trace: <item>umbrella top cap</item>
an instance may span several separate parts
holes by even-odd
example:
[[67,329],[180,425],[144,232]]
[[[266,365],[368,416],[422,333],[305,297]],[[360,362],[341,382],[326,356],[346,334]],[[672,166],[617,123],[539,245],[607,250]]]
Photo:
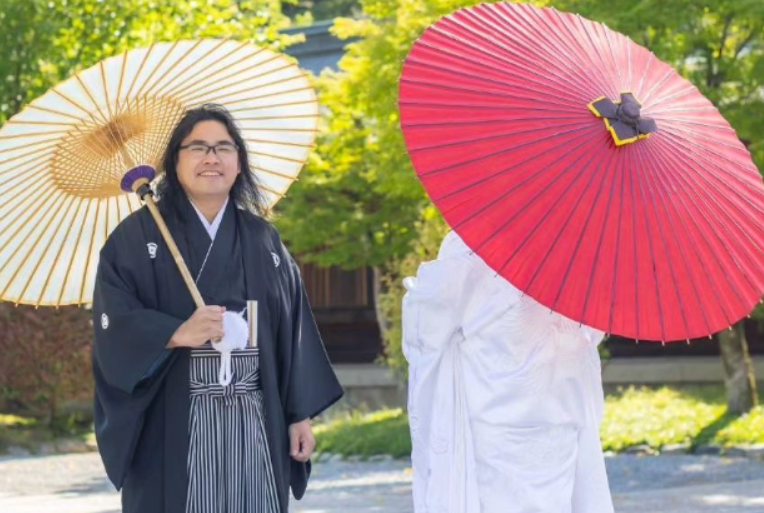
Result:
[[641,117],[641,104],[631,92],[622,92],[618,101],[613,101],[604,96],[597,99],[588,105],[589,109],[599,118],[603,119],[606,127],[612,136],[617,147],[644,139],[657,130],[655,120]]
[[639,105],[634,103],[623,103],[619,106],[617,111],[616,116],[619,120],[629,125],[633,126],[637,126],[640,118],[641,109]]

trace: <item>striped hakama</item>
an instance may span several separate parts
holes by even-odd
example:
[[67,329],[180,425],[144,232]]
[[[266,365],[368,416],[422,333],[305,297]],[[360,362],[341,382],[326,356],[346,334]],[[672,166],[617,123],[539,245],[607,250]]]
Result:
[[248,348],[232,352],[233,381],[226,387],[219,386],[220,353],[208,346],[190,351],[190,388],[191,402],[189,420],[188,485],[186,513],[279,513],[278,495],[265,432],[263,396],[259,367],[259,348]]

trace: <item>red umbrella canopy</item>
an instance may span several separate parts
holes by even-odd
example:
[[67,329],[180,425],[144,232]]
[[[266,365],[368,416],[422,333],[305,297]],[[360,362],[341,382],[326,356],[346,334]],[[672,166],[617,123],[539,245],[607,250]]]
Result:
[[572,14],[520,4],[498,3],[461,10],[432,25],[414,45],[404,65],[399,98],[403,133],[413,165],[427,192],[450,225],[491,268],[534,299],[565,316],[607,332],[638,339],[667,341],[697,338],[725,329],[749,313],[764,292],[764,184],[747,150],[715,107],[690,83],[646,49],[602,25]]

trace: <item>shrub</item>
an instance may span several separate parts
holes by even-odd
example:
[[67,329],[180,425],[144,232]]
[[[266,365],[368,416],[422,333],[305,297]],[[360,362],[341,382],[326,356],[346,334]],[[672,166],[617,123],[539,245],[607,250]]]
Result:
[[0,409],[31,415],[45,420],[49,426],[55,427],[59,423],[69,423],[68,419],[62,417],[62,406],[69,401],[90,399],[93,389],[90,355],[92,332],[89,311],[77,307],[47,308],[37,309],[27,306],[16,306],[6,303],[0,303]]
[[448,231],[448,227],[434,208],[430,206],[425,212],[423,218],[416,226],[419,236],[413,243],[410,251],[405,257],[396,260],[390,265],[389,270],[382,277],[382,284],[384,292],[380,297],[379,309],[384,319],[387,329],[383,330],[384,362],[400,375],[406,375],[407,364],[402,352],[402,341],[401,310],[403,297],[406,292],[402,282],[404,278],[416,275],[419,265],[423,262],[435,259],[442,240]]

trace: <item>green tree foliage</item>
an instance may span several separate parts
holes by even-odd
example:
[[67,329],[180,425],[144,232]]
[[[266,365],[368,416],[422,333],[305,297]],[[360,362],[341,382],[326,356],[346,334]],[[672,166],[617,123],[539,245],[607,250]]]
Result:
[[396,258],[389,267],[389,271],[382,276],[383,287],[386,292],[380,296],[379,310],[387,326],[383,333],[385,352],[385,361],[399,377],[406,376],[407,366],[402,350],[402,312],[401,306],[405,290],[401,282],[407,277],[416,275],[419,265],[424,262],[436,259],[440,243],[449,230],[445,222],[434,207],[427,207],[424,212],[422,220],[416,222],[415,229],[419,235],[412,243],[410,252],[404,256]]
[[290,22],[281,12],[281,2],[277,0],[185,0],[166,2],[155,0],[3,0],[0,4],[0,46],[3,50],[0,59],[0,124],[18,111],[25,105],[57,83],[107,57],[156,42],[205,37],[228,38],[253,41],[279,48],[291,41],[278,32]]
[[338,18],[332,30],[341,39],[361,39],[348,45],[346,53],[339,63],[340,72],[325,71],[317,80],[320,102],[325,110],[317,148],[298,182],[290,191],[290,198],[278,206],[282,216],[277,222],[293,250],[306,259],[324,265],[337,265],[347,268],[366,266],[387,267],[392,259],[407,254],[412,240],[418,236],[414,226],[428,203],[407,156],[400,130],[397,103],[398,83],[403,61],[414,41],[428,25],[466,3],[462,0],[367,0],[362,2],[364,14],[360,19]]
[[382,279],[393,261],[406,255],[418,233],[414,225],[422,216],[428,203],[407,156],[400,130],[397,103],[398,82],[403,61],[413,42],[429,24],[466,3],[462,0],[366,0],[362,3],[363,15],[360,19],[338,18],[332,30],[341,39],[357,41],[348,44],[338,72],[325,71],[317,80],[320,102],[325,110],[317,148],[298,182],[290,189],[289,199],[278,205],[282,216],[276,221],[291,247],[303,260],[346,268],[374,266],[374,292],[378,320],[383,339],[390,340],[392,335],[387,330],[395,325],[385,318],[381,309],[385,287],[391,281]]

